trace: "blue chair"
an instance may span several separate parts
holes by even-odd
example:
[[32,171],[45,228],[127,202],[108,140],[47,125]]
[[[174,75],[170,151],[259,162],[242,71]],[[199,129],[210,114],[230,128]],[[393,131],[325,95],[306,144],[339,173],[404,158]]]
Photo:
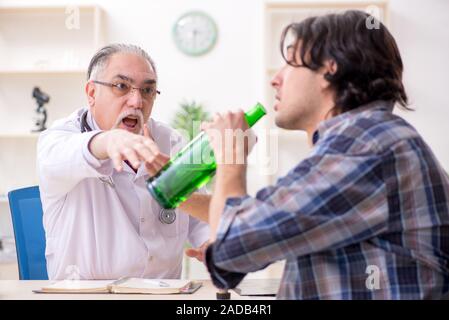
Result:
[[31,187],[15,190],[8,193],[9,202],[15,238],[19,270],[19,276],[20,280],[48,280],[46,265],[45,250],[45,233],[43,227],[43,215],[42,206],[40,198],[40,194],[38,186]]

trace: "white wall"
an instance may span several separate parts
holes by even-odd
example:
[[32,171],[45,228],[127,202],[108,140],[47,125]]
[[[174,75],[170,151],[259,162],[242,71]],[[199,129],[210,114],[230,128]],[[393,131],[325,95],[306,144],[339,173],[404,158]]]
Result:
[[[233,6],[227,1],[148,1],[140,7],[124,12],[129,6],[126,2],[121,6],[118,1],[115,5],[103,2],[109,17],[108,29],[111,42],[130,42],[138,44],[147,49],[157,63],[160,79],[160,86],[162,93],[158,100],[154,110],[154,116],[167,121],[171,120],[172,112],[184,98],[202,101],[212,110],[224,110],[232,106],[250,106],[256,101],[258,94],[257,73],[261,60],[257,55],[257,39],[262,37],[257,32],[257,20],[259,16],[251,14],[257,2],[253,1],[234,1]],[[216,48],[206,56],[194,58],[183,55],[176,49],[171,37],[171,33],[174,22],[184,11],[199,8],[209,13],[217,22],[219,29],[219,37]]]
[[[123,42],[139,44],[153,56],[159,70],[161,95],[155,105],[154,116],[164,121],[170,121],[176,108],[183,99],[195,99],[205,104],[210,111],[217,111],[239,107],[246,108],[259,100],[263,100],[264,81],[263,60],[263,14],[264,0],[216,0],[212,1],[200,0],[158,0],[146,1],[130,0],[126,1],[52,0],[32,1],[14,0],[0,0],[1,5],[91,4],[96,2],[105,10],[107,17],[107,31],[109,42]],[[390,21],[391,31],[398,42],[405,66],[405,83],[412,105],[417,111],[404,115],[423,135],[445,167],[449,170],[449,139],[447,139],[446,123],[449,118],[449,97],[446,93],[449,88],[447,77],[449,73],[449,27],[449,0],[390,0]],[[209,13],[217,22],[219,29],[219,38],[215,49],[205,56],[193,58],[185,56],[176,49],[171,37],[173,22],[184,12],[193,9],[200,9]]]
[[449,27],[449,1],[441,0],[422,1],[418,0],[393,0],[390,5],[391,11],[391,30],[398,43],[405,66],[404,79],[406,89],[409,95],[411,106],[417,111],[413,112],[398,112],[415,126],[433,150],[448,172],[449,170],[449,133],[448,129],[449,111]]

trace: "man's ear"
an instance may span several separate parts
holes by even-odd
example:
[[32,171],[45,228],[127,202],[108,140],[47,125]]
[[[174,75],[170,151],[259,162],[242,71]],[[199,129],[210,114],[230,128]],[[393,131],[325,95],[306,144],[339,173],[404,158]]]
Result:
[[95,104],[95,100],[96,88],[93,82],[91,81],[89,81],[86,83],[85,90],[89,106],[89,107],[93,108]]
[[322,68],[323,80],[322,84],[322,88],[325,89],[330,85],[329,81],[325,78],[328,76],[331,76],[335,74],[337,72],[338,68],[337,63],[333,60],[326,60]]
[[337,63],[333,60],[327,60],[325,63],[325,65],[328,71],[331,75],[333,75],[337,72],[338,68]]

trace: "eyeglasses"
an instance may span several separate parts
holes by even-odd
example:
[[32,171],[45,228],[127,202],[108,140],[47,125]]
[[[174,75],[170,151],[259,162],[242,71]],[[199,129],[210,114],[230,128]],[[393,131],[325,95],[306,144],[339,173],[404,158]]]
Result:
[[133,89],[138,90],[139,90],[141,95],[143,99],[150,100],[154,99],[156,94],[160,94],[160,91],[156,90],[155,88],[150,86],[142,88],[136,87],[131,86],[130,84],[125,82],[111,83],[94,80],[91,81],[94,82],[94,83],[110,87],[112,91],[116,96],[121,97],[126,95],[132,91]]

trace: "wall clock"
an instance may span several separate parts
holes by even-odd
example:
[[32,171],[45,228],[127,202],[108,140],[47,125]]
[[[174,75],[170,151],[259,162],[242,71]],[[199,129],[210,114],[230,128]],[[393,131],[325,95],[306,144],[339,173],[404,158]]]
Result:
[[173,29],[173,37],[177,47],[184,53],[191,56],[200,56],[210,51],[214,46],[217,40],[218,32],[217,26],[213,19],[206,13],[199,11],[193,11],[184,14],[176,20]]

